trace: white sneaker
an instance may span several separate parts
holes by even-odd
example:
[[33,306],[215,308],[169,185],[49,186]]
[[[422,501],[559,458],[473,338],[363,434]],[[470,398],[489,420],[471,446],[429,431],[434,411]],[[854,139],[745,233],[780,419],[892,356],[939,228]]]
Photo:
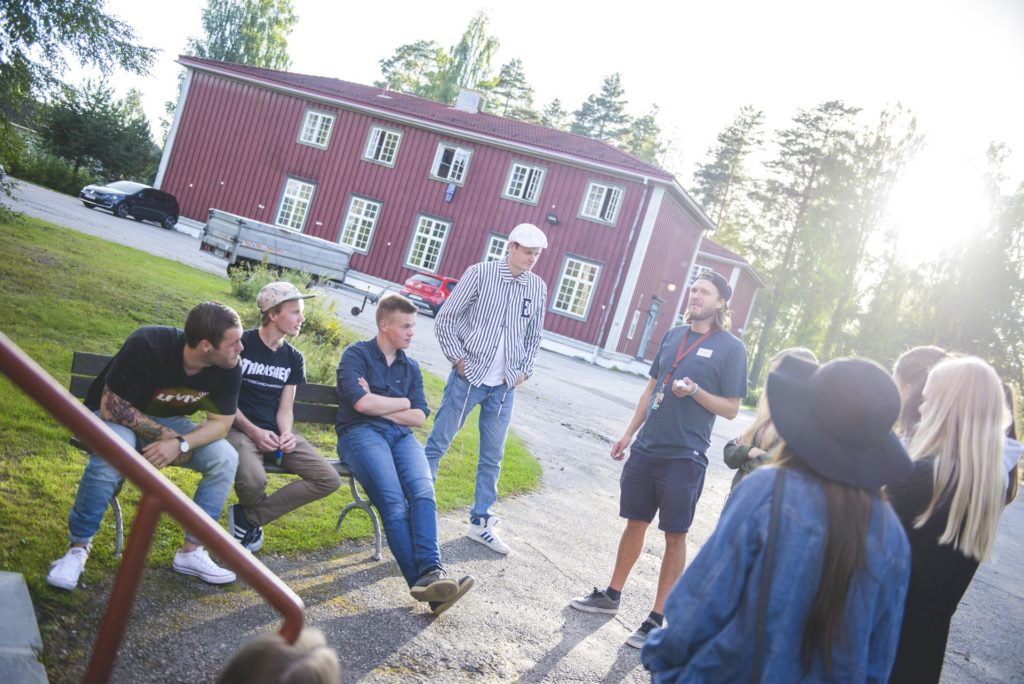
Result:
[[179,573],[198,577],[208,583],[218,585],[230,583],[236,581],[236,576],[234,572],[220,567],[213,562],[205,548],[200,546],[191,552],[184,552],[179,549],[176,553],[172,565],[173,570]]
[[69,548],[63,557],[51,563],[51,568],[47,577],[47,583],[51,586],[70,591],[76,588],[80,577],[84,570],[85,564],[89,554],[89,548],[74,546]]
[[511,550],[509,546],[502,541],[497,535],[494,529],[498,522],[498,518],[493,516],[486,518],[482,518],[478,524],[471,521],[470,527],[467,533],[467,537],[482,544],[492,550],[500,554],[505,555],[509,554]]

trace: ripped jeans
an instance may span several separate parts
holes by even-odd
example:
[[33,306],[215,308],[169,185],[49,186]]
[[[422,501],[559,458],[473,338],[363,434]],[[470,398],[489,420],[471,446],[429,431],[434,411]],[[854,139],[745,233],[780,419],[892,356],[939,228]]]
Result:
[[497,487],[506,438],[513,411],[516,389],[505,384],[494,386],[473,386],[453,368],[447,381],[440,407],[435,415],[433,429],[426,443],[425,450],[432,475],[436,479],[439,463],[458,431],[462,428],[468,415],[476,406],[480,405],[479,428],[480,438],[478,463],[475,486],[475,501],[470,514],[471,518],[485,518],[491,516],[491,509],[497,498]]

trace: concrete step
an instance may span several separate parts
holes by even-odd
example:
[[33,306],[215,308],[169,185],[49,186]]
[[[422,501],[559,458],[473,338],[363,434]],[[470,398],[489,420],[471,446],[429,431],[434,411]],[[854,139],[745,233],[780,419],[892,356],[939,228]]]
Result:
[[0,571],[0,682],[6,682],[22,684],[45,684],[48,680],[43,666],[38,659],[38,654],[42,652],[43,645],[27,586],[21,574]]

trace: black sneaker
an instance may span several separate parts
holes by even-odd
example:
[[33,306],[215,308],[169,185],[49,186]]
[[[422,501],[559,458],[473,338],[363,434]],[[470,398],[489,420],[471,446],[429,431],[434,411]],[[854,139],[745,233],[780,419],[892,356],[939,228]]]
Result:
[[449,578],[443,568],[438,568],[421,576],[411,588],[410,593],[415,600],[426,602],[441,602],[450,600],[457,594],[460,588],[459,584],[455,579]]
[[234,504],[228,507],[228,523],[233,537],[245,548],[254,554],[262,548],[264,541],[264,534],[261,526],[253,526],[245,517],[242,505]]
[[472,576],[467,575],[459,579],[458,583],[459,587],[458,591],[452,598],[445,601],[433,601],[429,602],[429,607],[431,611],[435,616],[439,616],[471,590],[474,585],[475,581]]
[[612,599],[603,591],[595,587],[590,594],[577,598],[572,599],[570,602],[571,607],[584,612],[600,613],[613,615],[617,613],[620,605],[620,599]]
[[651,631],[660,627],[654,620],[649,617],[647,617],[637,630],[634,631],[626,640],[626,644],[638,649],[642,648]]

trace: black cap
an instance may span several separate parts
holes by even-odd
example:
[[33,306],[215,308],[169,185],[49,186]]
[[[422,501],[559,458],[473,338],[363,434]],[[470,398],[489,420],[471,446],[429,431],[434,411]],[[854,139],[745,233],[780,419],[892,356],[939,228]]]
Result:
[[732,294],[732,289],[726,279],[718,273],[711,270],[705,270],[698,274],[697,279],[705,279],[711,282],[716,288],[723,299],[728,302]]

